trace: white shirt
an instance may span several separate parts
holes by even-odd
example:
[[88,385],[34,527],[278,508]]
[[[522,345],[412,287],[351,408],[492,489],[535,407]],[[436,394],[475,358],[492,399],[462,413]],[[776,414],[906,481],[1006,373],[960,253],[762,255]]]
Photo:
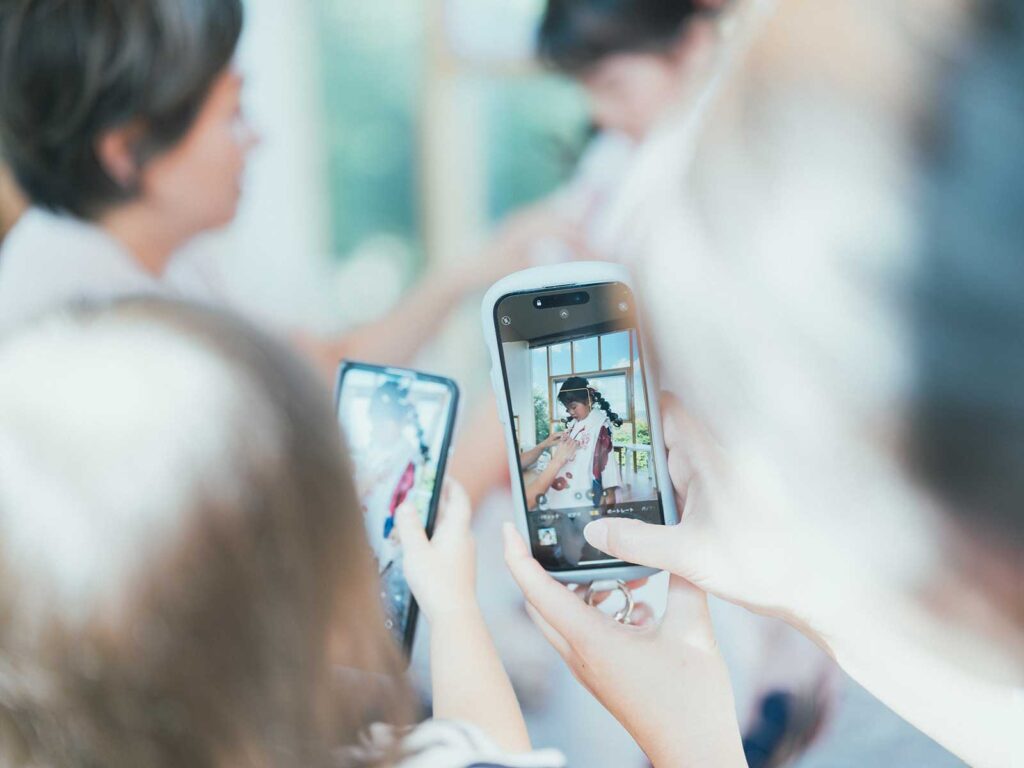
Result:
[[383,724],[372,726],[359,746],[342,749],[338,755],[339,765],[345,768],[360,768],[368,764],[375,764],[396,742],[400,744],[403,755],[397,764],[397,768],[566,768],[566,759],[558,750],[544,749],[511,756],[496,745],[481,729],[470,723],[430,719],[405,732]]
[[[21,217],[0,247],[0,333],[30,318],[67,303],[81,301],[102,301],[130,295],[157,295],[186,297],[186,293],[175,287],[173,279],[168,276],[157,278],[145,271],[122,245],[98,226],[89,222],[33,207]],[[187,298],[207,298],[194,289],[189,289]]]

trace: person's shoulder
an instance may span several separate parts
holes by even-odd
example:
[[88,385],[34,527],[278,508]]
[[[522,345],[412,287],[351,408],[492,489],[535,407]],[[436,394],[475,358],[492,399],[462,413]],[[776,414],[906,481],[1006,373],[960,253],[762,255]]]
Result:
[[469,723],[430,719],[411,729],[400,729],[385,725],[372,726],[360,746],[345,752],[343,763],[354,767],[373,759],[397,750],[400,756],[395,768],[469,768],[485,765],[491,768],[564,768],[566,761],[563,755],[555,750],[538,750],[523,754],[511,755],[503,751],[480,729]]
[[155,291],[156,282],[133,263],[129,255],[111,238],[94,225],[38,208],[31,208],[21,216],[0,247],[0,327],[6,327],[63,304],[78,301],[101,301],[132,293]]

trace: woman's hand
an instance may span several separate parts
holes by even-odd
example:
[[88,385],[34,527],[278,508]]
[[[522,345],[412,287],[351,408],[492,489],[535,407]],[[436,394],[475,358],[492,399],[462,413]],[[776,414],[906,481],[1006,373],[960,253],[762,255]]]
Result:
[[551,464],[559,469],[569,463],[574,458],[579,445],[573,440],[562,432],[562,437],[559,438],[556,446],[552,452],[551,459]]
[[504,276],[531,266],[535,246],[545,241],[556,241],[565,245],[575,258],[593,260],[598,258],[589,248],[580,224],[557,209],[550,199],[543,199],[513,213],[503,220],[476,258],[469,263],[462,262],[445,270],[444,282],[457,287],[460,295],[486,287]]
[[[589,544],[616,558],[677,574],[705,591],[755,611],[784,619],[831,652],[831,634],[837,622],[829,591],[839,577],[829,558],[829,548],[815,549],[808,535],[795,536],[792,521],[734,487],[727,475],[728,469],[718,446],[672,396],[662,398],[662,411],[669,472],[682,520],[675,526],[653,525],[630,519],[602,519],[590,523],[583,532]],[[856,589],[847,591],[853,600]]]
[[627,729],[657,768],[695,766],[722,768],[746,765],[726,666],[717,647],[707,609],[706,594],[679,577],[672,577],[665,614],[659,625],[642,627],[622,625],[586,603],[543,571],[512,526],[505,525],[505,557],[511,572],[525,595],[530,616],[567,663],[575,676]]
[[428,540],[418,511],[413,503],[405,502],[396,512],[396,524],[402,546],[405,577],[421,609],[431,623],[470,607],[476,608],[475,542],[470,530],[471,510],[467,495],[460,485],[452,481],[445,481],[433,537]]
[[531,253],[535,245],[545,240],[561,241],[577,258],[595,258],[589,249],[579,223],[558,210],[549,199],[543,199],[511,214],[499,226],[484,250],[476,277],[480,285],[486,285],[508,274],[531,266]]
[[563,439],[568,437],[565,432],[553,432],[539,444],[542,449],[547,449],[561,442]]
[[529,752],[531,744],[518,702],[483,618],[475,593],[475,546],[470,530],[471,510],[467,495],[457,483],[445,481],[434,537],[428,540],[418,514],[412,505],[404,505],[395,513],[404,550],[405,576],[430,626],[433,713],[435,718],[473,723],[484,731],[502,748],[512,753]]

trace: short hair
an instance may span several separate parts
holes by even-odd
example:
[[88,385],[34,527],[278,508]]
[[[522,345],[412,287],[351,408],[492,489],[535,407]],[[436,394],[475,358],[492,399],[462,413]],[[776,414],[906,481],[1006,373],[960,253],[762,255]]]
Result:
[[85,218],[94,218],[112,205],[131,199],[139,191],[133,186],[126,187],[110,177],[97,155],[97,140],[105,131],[136,122],[142,132],[133,150],[140,165],[176,144],[189,131],[217,76],[227,68],[234,54],[244,19],[240,0],[6,0],[0,6],[0,146],[17,180],[33,204]]
[[924,253],[914,284],[913,320],[917,346],[916,385],[910,434],[910,455],[921,478],[939,495],[946,510],[955,515],[964,531],[1024,549],[1024,245],[1024,79],[1024,9],[1017,0],[990,0],[978,4],[977,33],[961,59],[953,64],[930,128],[930,156],[924,188]]
[[664,52],[674,45],[686,23],[702,10],[700,4],[691,0],[548,0],[538,33],[538,56],[546,65],[570,75],[585,74],[611,55],[630,52]]
[[326,383],[286,346],[238,319],[207,309],[154,299],[128,299],[114,304],[52,313],[0,340],[0,356],[7,372],[0,380],[0,760],[3,766],[102,766],[107,768],[213,766],[235,757],[243,764],[326,766],[371,723],[411,721],[412,697],[404,683],[402,655],[388,633],[355,485]]

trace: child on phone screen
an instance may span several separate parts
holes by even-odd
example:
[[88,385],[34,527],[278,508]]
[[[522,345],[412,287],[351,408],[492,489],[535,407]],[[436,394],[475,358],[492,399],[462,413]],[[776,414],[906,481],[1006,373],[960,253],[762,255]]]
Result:
[[602,394],[581,377],[569,377],[560,388],[557,399],[566,408],[565,431],[568,440],[575,444],[576,449],[554,478],[545,494],[548,508],[557,509],[616,503],[618,490],[622,484],[620,469],[613,455],[612,428],[623,424],[618,414],[614,412]]
[[475,560],[467,498],[456,486],[445,488],[435,537],[428,541],[415,509],[407,502],[397,509],[394,523],[403,541],[405,574],[430,626],[434,719],[419,724],[399,649],[387,632],[356,490],[328,394],[315,374],[279,344],[240,321],[203,309],[151,298],[51,314],[0,341],[0,514],[0,765],[11,766],[103,765],[107,768],[258,765],[270,768],[378,766],[457,768],[473,765],[549,767],[565,765],[558,753],[533,752],[518,705],[474,598]]

